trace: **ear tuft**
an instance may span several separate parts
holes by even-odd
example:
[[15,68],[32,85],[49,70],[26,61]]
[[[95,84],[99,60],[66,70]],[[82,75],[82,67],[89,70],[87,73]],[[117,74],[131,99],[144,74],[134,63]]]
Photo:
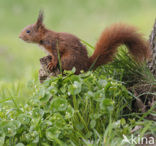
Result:
[[40,10],[39,13],[39,15],[36,23],[37,27],[38,28],[43,25],[43,16],[44,18],[43,14],[43,10]]

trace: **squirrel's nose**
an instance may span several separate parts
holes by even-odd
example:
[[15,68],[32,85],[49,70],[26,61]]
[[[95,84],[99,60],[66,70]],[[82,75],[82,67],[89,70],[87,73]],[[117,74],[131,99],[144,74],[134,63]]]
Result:
[[20,39],[24,38],[22,37],[22,33],[20,33],[19,36]]
[[19,36],[20,40],[22,38],[20,34]]

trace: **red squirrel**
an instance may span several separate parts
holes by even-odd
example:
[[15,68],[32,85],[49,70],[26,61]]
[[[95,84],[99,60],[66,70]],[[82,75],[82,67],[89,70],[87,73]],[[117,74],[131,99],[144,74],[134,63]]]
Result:
[[93,63],[94,65],[93,69],[95,69],[99,66],[107,63],[113,60],[113,58],[116,52],[118,47],[123,44],[126,45],[129,50],[130,54],[133,56],[136,61],[141,62],[148,59],[150,56],[151,52],[149,48],[149,44],[143,37],[140,33],[138,33],[136,28],[128,25],[122,24],[116,24],[112,25],[104,30],[101,35],[95,46],[95,50],[92,56],[90,58],[88,55],[86,47],[82,44],[79,38],[69,33],[60,32],[56,32],[48,29],[44,26],[43,21],[43,12],[40,12],[38,17],[37,22],[24,28],[21,33],[19,37],[24,41],[38,44],[44,48],[49,54],[52,58],[51,62],[48,64],[48,68],[51,70],[55,69],[58,64],[58,51],[59,51],[62,69],[63,70],[71,70],[74,66],[76,69],[76,74],[79,74],[81,70],[87,71],[91,66]]

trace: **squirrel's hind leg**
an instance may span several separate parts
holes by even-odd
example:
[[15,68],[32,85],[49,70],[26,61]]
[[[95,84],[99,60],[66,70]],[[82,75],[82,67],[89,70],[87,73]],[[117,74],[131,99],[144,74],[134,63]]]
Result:
[[87,63],[88,58],[87,57],[83,57],[75,54],[73,55],[72,53],[70,54],[67,55],[67,54],[61,57],[61,60],[62,70],[72,70],[73,66],[74,68],[75,66],[76,70],[75,74],[80,74],[81,69],[82,70],[86,71],[88,68],[88,61]]
[[77,67],[76,60],[76,56],[69,54],[67,56],[67,54],[61,57],[61,65],[63,70],[72,70],[73,66],[74,67],[76,68],[76,73],[74,74],[79,74],[80,72],[78,67]]

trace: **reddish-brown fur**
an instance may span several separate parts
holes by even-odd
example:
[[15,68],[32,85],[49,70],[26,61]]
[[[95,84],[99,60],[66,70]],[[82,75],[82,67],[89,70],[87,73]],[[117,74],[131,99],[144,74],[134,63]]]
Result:
[[[127,25],[121,24],[117,24],[113,25],[110,27],[106,28],[104,32],[102,34],[96,45],[96,49],[91,57],[88,57],[87,51],[85,46],[81,43],[80,39],[73,35],[68,33],[56,32],[46,29],[42,22],[43,22],[43,15],[41,12],[36,23],[32,25],[27,26],[20,34],[20,38],[28,42],[36,43],[44,47],[47,52],[52,56],[52,62],[47,66],[51,69],[52,69],[56,67],[58,63],[58,56],[57,52],[59,51],[61,59],[61,63],[63,71],[64,70],[71,70],[74,66],[76,69],[76,74],[79,74],[81,70],[87,71],[92,64],[96,61],[95,66],[94,64],[94,69],[98,67],[100,65],[105,64],[111,61],[116,52],[118,47],[122,44],[124,44],[128,47],[130,52],[134,57],[137,61],[142,61],[146,59],[150,56],[150,50],[148,44],[148,42],[144,40],[141,34],[137,32],[135,28]],[[26,33],[29,29],[30,33]]]
[[123,44],[127,46],[129,50],[129,51],[133,56],[136,61],[140,61],[140,62],[146,59],[150,56],[151,52],[149,48],[149,45],[147,41],[143,38],[141,34],[137,32],[136,28],[133,27],[128,25],[122,24],[118,23],[120,24],[114,24],[111,26],[105,29],[103,33],[101,35],[96,45],[95,50],[93,54],[90,58],[90,62],[93,62],[97,57],[97,60],[94,67],[98,67],[99,65],[106,64],[111,61],[112,61],[113,57],[114,56],[116,52],[118,47]]

